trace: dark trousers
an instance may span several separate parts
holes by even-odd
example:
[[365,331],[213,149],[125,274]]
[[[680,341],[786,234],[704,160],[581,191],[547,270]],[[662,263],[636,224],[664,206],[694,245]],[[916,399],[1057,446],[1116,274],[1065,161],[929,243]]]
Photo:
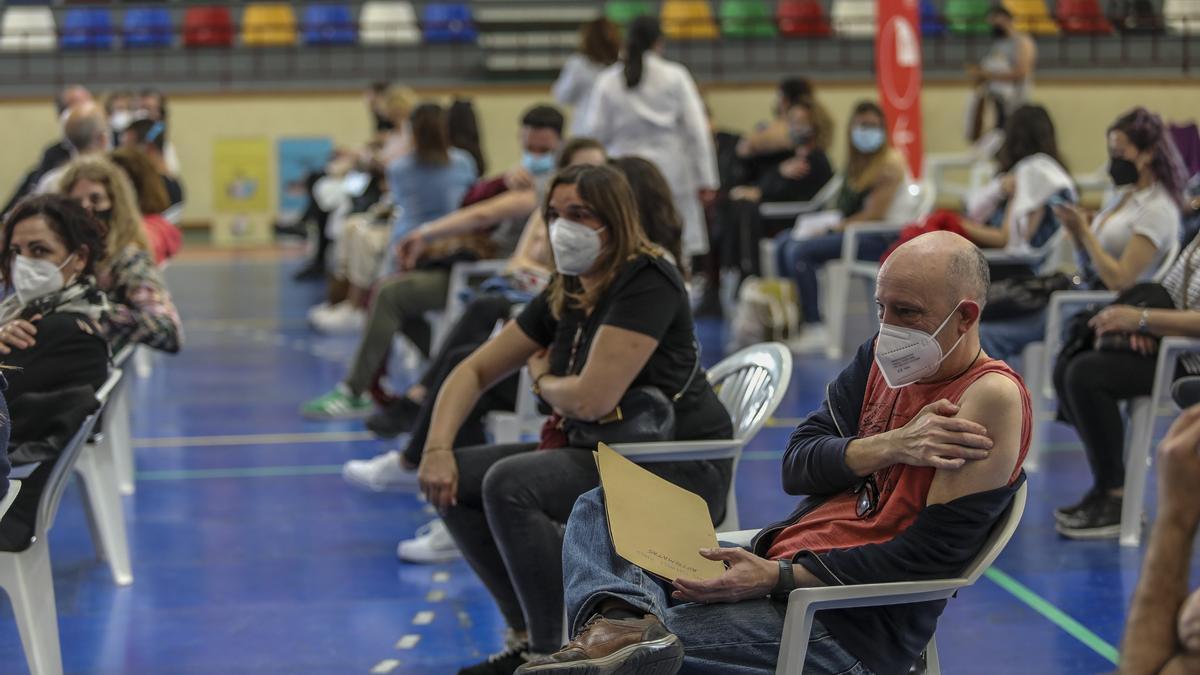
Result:
[[1100,490],[1120,489],[1124,484],[1124,463],[1125,429],[1119,406],[1120,401],[1151,394],[1156,363],[1155,358],[1129,352],[1087,350],[1071,358],[1065,367],[1056,369],[1055,386],[1063,415],[1077,430],[1085,447],[1088,461],[1094,476],[1095,487]]

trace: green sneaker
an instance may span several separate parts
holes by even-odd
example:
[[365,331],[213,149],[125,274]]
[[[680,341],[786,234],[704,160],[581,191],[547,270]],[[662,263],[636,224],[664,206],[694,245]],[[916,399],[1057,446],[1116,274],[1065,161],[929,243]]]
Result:
[[368,395],[353,396],[342,384],[333,390],[304,404],[301,408],[301,414],[306,418],[323,420],[356,419],[368,417],[374,411],[374,403]]

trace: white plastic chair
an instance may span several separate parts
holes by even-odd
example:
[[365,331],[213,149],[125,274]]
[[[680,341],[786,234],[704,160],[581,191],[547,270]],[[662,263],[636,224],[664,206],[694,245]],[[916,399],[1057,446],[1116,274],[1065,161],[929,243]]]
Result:
[[0,522],[15,501],[21,488],[21,482],[18,480],[9,480],[9,490],[0,502]]
[[532,392],[532,381],[526,368],[522,368],[520,372],[516,403],[514,412],[498,411],[489,414],[486,422],[488,433],[494,443],[501,444],[517,443],[526,438],[536,436],[544,423],[545,417],[538,409],[537,401]]
[[506,258],[455,263],[451,270],[445,306],[442,311],[425,313],[432,326],[431,345],[431,354],[439,351],[450,330],[461,318],[467,304],[463,299],[476,285],[490,277],[503,272],[509,262]]
[[121,495],[133,495],[136,489],[134,457],[131,428],[131,410],[129,401],[131,380],[131,369],[136,369],[136,364],[132,358],[133,354],[147,349],[136,345],[129,345],[113,358],[113,367],[122,370],[124,376],[120,384],[110,397],[105,409],[103,425],[104,432],[99,442],[108,446],[112,454]]
[[409,2],[377,0],[370,0],[363,4],[360,11],[359,28],[359,38],[362,45],[416,45],[421,43],[422,37],[413,5]]
[[[83,486],[85,495],[84,505],[98,557],[108,563],[115,583],[121,586],[129,585],[133,581],[124,515],[114,454],[114,444],[106,441],[102,431],[90,438],[74,466]],[[107,419],[109,402],[120,398],[124,380],[123,371],[113,370],[108,379],[95,396],[103,406],[98,414]]]
[[1198,13],[1200,6],[1196,4],[1195,0],[1164,0],[1162,8],[1163,21],[1171,33],[1186,34],[1195,33],[1200,26],[1200,17]]
[[[893,605],[949,599],[960,589],[974,584],[999,556],[1017,529],[1026,504],[1028,483],[1017,490],[1008,509],[994,528],[983,548],[961,576],[949,579],[908,582],[900,582],[796,589],[790,593],[776,670],[776,675],[794,675],[802,672],[815,613],[820,610]],[[925,675],[941,675],[935,633],[925,651]],[[757,529],[723,534],[720,539],[736,545],[748,546]]]
[[872,0],[833,0],[830,12],[831,20],[835,31],[839,36],[851,38],[874,38],[876,31],[876,2]]
[[47,535],[54,522],[62,496],[98,416],[94,414],[86,419],[54,464],[39,500],[33,539],[27,549],[17,552],[0,552],[0,584],[10,599],[31,675],[60,675],[63,671],[53,584],[49,555]]
[[50,6],[18,6],[9,6],[4,12],[3,18],[0,22],[0,51],[52,51],[56,49],[58,40],[55,20]]
[[792,356],[787,346],[777,342],[753,345],[725,358],[708,371],[708,378],[729,414],[734,426],[733,438],[728,440],[704,440],[625,444],[614,444],[612,448],[627,458],[640,463],[672,461],[733,459],[733,473],[728,494],[725,517],[715,528],[722,532],[736,529],[739,523],[735,489],[738,464],[744,446],[750,442],[777,408],[786,392],[792,372]]
[[[798,219],[805,215],[823,210],[835,199],[842,186],[844,178],[841,174],[835,174],[817,193],[811,200],[802,202],[769,202],[761,203],[759,209],[760,216],[764,218],[781,218],[790,217]],[[764,237],[759,243],[760,270],[764,279],[780,276],[775,264],[777,245],[772,237]]]

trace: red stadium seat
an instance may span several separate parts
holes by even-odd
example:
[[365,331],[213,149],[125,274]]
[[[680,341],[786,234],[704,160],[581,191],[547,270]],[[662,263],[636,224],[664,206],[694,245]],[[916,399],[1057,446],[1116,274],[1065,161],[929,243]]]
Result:
[[777,7],[777,17],[780,33],[785,36],[800,37],[827,37],[832,33],[830,24],[820,0],[780,0]]
[[197,6],[186,9],[183,21],[183,44],[188,47],[231,47],[236,33],[229,9],[222,6]]
[[1110,34],[1115,30],[1105,15],[1098,0],[1057,0],[1055,10],[1055,16],[1065,34]]

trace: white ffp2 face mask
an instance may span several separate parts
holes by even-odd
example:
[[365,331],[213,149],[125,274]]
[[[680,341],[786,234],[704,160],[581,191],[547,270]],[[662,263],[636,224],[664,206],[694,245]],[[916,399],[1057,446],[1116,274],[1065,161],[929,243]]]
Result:
[[73,253],[60,265],[56,265],[52,262],[45,260],[31,258],[21,255],[16,255],[13,260],[11,273],[12,285],[19,301],[22,305],[26,305],[33,300],[62,289],[65,284],[61,271],[74,257]]
[[936,337],[958,310],[961,301],[932,334],[916,329],[885,324],[881,324],[875,352],[875,361],[888,387],[895,389],[907,386],[934,374],[944,359],[957,348],[965,332],[944,355]]
[[562,275],[578,276],[589,271],[599,256],[602,248],[602,242],[598,231],[579,223],[559,217],[552,221],[549,228],[550,242],[554,257],[557,271]]

